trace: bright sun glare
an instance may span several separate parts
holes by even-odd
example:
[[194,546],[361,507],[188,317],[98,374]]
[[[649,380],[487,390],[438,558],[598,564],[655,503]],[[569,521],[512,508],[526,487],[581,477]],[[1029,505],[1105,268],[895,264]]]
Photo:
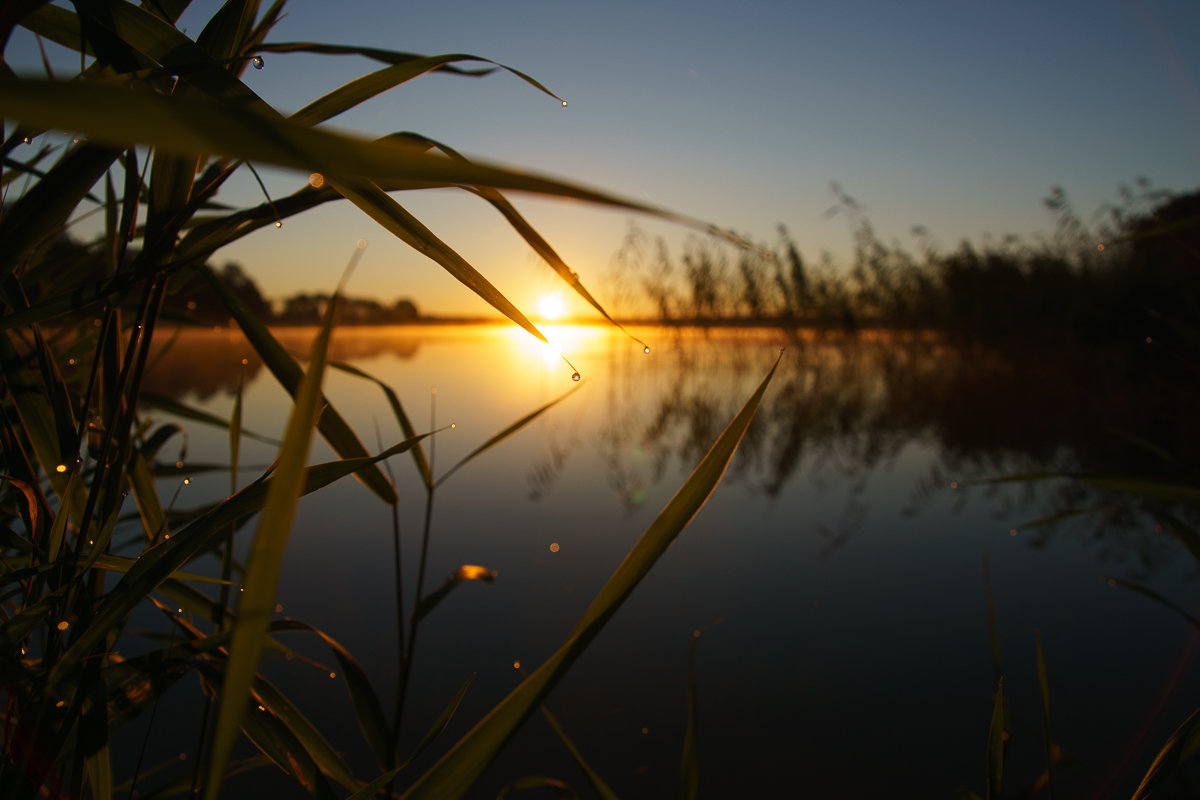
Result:
[[548,320],[556,320],[562,317],[565,312],[565,303],[561,295],[557,294],[549,294],[542,297],[539,302],[538,307],[539,313],[542,318]]

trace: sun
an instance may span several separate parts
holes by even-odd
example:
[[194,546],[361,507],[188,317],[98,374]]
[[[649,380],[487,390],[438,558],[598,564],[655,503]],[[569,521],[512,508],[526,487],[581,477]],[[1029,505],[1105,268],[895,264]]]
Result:
[[547,294],[540,299],[538,305],[538,310],[541,317],[546,320],[556,320],[561,318],[564,314],[566,310],[566,305],[563,298],[560,294]]

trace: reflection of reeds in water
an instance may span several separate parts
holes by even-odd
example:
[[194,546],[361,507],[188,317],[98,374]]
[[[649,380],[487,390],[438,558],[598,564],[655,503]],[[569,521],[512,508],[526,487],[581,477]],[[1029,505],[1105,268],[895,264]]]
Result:
[[[931,444],[938,456],[911,491],[907,507],[883,511],[915,514],[936,493],[956,490],[962,503],[972,494],[996,489],[966,488],[967,483],[1016,473],[1137,474],[1168,476],[1177,468],[1146,448],[1143,442],[1164,442],[1183,463],[1196,463],[1200,437],[1188,423],[1194,396],[1186,387],[1152,377],[1135,385],[1041,351],[1016,352],[950,344],[930,336],[904,336],[879,332],[834,342],[805,337],[789,348],[777,379],[726,478],[771,498],[787,494],[802,479],[820,486],[823,476],[836,476],[848,486],[844,512],[838,521],[809,521],[833,548],[847,539],[865,517],[865,485],[870,474],[890,466],[910,442]],[[779,334],[722,331],[692,336],[681,334],[672,347],[656,349],[655,387],[650,397],[615,390],[596,442],[613,488],[632,509],[651,487],[694,459],[740,392],[740,374]],[[1082,508],[1097,508],[1096,526],[1110,543],[1126,542],[1145,555],[1158,549],[1132,508],[1149,506],[1080,483],[1026,484],[1015,500],[1009,494],[1004,518],[1011,524]],[[1043,544],[1053,528],[1038,528],[1030,542]]]

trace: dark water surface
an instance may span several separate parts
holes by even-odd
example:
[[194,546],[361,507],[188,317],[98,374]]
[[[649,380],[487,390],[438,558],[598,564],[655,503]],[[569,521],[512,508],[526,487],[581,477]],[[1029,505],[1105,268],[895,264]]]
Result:
[[[1113,377],[1080,377],[1043,353],[1004,357],[926,341],[867,335],[854,342],[787,341],[774,332],[645,332],[651,354],[609,329],[561,328],[552,332],[585,379],[576,391],[525,429],[456,472],[435,494],[426,583],[429,592],[463,563],[497,570],[495,583],[463,583],[442,602],[420,628],[404,730],[405,748],[415,744],[466,679],[475,678],[436,755],[520,681],[514,662],[533,669],[556,649],[601,586],[787,345],[757,419],[714,496],[549,698],[550,706],[590,763],[622,797],[676,797],[688,712],[688,648],[698,630],[694,675],[701,797],[953,797],[960,788],[986,792],[985,748],[995,689],[983,570],[988,561],[1010,717],[1007,784],[1014,796],[1045,770],[1034,639],[1041,635],[1049,678],[1053,739],[1069,762],[1056,767],[1059,797],[1128,797],[1171,731],[1200,703],[1195,631],[1182,616],[1108,578],[1135,582],[1196,613],[1196,566],[1186,549],[1125,497],[1062,479],[995,484],[981,479],[1021,473],[1085,469],[1120,474],[1170,469],[1135,438],[1194,456],[1190,396]],[[392,386],[419,431],[456,423],[434,439],[434,473],[440,475],[495,433],[573,387],[568,367],[525,335],[506,328],[344,330],[332,354]],[[398,661],[390,510],[355,481],[346,481],[302,500],[279,593],[280,613],[319,626],[358,656],[390,710]],[[284,394],[236,335],[185,333],[149,376],[153,390],[227,417],[239,376],[245,381],[244,427],[278,437],[289,413]],[[354,724],[345,687],[325,669],[269,656],[263,668],[322,729],[363,779],[377,774]],[[550,775],[591,797],[582,775],[542,717],[532,717],[482,779],[473,797],[489,798],[523,775]],[[403,439],[383,394],[372,382],[334,371],[326,393],[371,449]],[[400,492],[406,610],[412,609],[425,494],[408,455],[390,462]],[[229,462],[227,433],[186,421],[188,462]],[[227,494],[228,473],[194,477],[178,505]],[[243,486],[275,456],[273,447],[246,440],[241,456]],[[181,728],[200,724],[183,691],[163,717]],[[1095,509],[1045,527],[1022,524],[1077,508]],[[288,640],[311,657],[333,664],[329,651]],[[301,353],[311,330],[280,332]],[[271,781],[268,767],[244,789]],[[332,458],[320,442],[310,460]]]

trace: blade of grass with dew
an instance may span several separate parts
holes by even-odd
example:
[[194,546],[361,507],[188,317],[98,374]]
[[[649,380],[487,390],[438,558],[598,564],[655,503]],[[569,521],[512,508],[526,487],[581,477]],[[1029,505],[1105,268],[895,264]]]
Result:
[[[374,382],[384,393],[387,399],[402,433],[409,439],[416,437],[416,432],[397,395],[387,384],[353,365],[339,362],[330,362],[330,367]],[[417,443],[411,450],[417,469],[426,488],[431,489],[434,484],[430,465],[423,448]]]
[[475,458],[507,439],[532,422],[539,416],[560,403],[583,386],[580,384],[539,408],[522,417],[491,437],[463,458],[436,481],[436,485],[440,486],[453,474]]
[[296,620],[280,620],[272,624],[272,631],[281,633],[291,631],[307,632],[318,636],[331,650],[339,664],[341,674],[351,698],[359,726],[368,745],[380,765],[386,764],[392,756],[389,728],[383,710],[373,686],[360,664],[346,648],[320,629]]
[[723,475],[737,447],[750,424],[779,363],[778,357],[770,371],[671,500],[644,533],[592,602],[572,632],[556,652],[495,707],[403,795],[408,800],[448,799],[460,797],[471,787],[509,739],[541,702],[708,499]]
[[[510,224],[563,281],[606,320],[648,350],[644,342],[628,333],[583,285],[576,274],[553,248],[499,191],[488,186],[465,187],[491,204]],[[453,149],[440,142],[411,134],[407,134],[411,140],[439,149],[452,159],[470,163],[467,159]]]
[[352,183],[331,180],[331,185],[351,202],[400,240],[436,263],[498,311],[541,341],[548,344],[546,338],[521,311],[477,270],[385,192],[373,183],[357,181]]
[[86,85],[34,79],[0,82],[0,103],[9,119],[42,127],[78,131],[97,142],[138,143],[181,155],[208,153],[330,176],[344,180],[368,180],[385,183],[391,180],[426,182],[431,185],[464,184],[537,193],[645,213],[740,242],[737,237],[714,226],[649,205],[530,172],[503,168],[475,160],[466,165],[390,139],[372,141],[297,125],[287,120],[199,97],[177,98],[93,83]]
[[1049,690],[1049,686],[1043,646],[1040,635],[1035,631],[1036,662],[1039,691],[1041,699],[1046,760],[1046,784],[1050,800],[1054,800],[1054,750],[1051,725]]
[[271,481],[247,564],[243,591],[239,593],[237,615],[232,630],[230,653],[219,694],[218,714],[212,740],[206,795],[207,800],[216,800],[221,778],[230,760],[236,739],[246,713],[246,707],[274,606],[283,555],[305,479],[305,465],[322,396],[321,387],[326,358],[340,296],[336,293],[326,312],[324,323],[313,345],[309,367],[295,394],[295,403],[287,427],[274,476]]
[[551,728],[559,738],[576,764],[584,773],[589,783],[601,800],[618,800],[617,795],[583,757],[582,753],[568,735],[565,729],[557,718],[550,710],[547,705],[542,703],[540,709]]
[[1143,800],[1152,796],[1153,791],[1159,784],[1200,751],[1200,708],[1189,716],[1185,721],[1173,734],[1157,755],[1135,792],[1131,800]]
[[[289,394],[296,398],[302,382],[303,371],[294,358],[282,347],[262,321],[209,269],[203,273],[222,300],[263,362]],[[331,404],[322,396],[320,400],[322,410],[317,420],[317,430],[343,459],[367,456],[367,451],[350,426]],[[387,504],[394,504],[398,500],[394,487],[374,464],[363,467],[363,472],[355,474],[369,489]]]
[[486,59],[466,54],[445,54],[433,56],[420,57],[384,68],[351,81],[307,105],[288,117],[291,121],[304,125],[314,125],[328,120],[407,81],[456,61],[475,61],[492,64],[516,75],[551,97],[565,104],[563,99],[529,76]]

